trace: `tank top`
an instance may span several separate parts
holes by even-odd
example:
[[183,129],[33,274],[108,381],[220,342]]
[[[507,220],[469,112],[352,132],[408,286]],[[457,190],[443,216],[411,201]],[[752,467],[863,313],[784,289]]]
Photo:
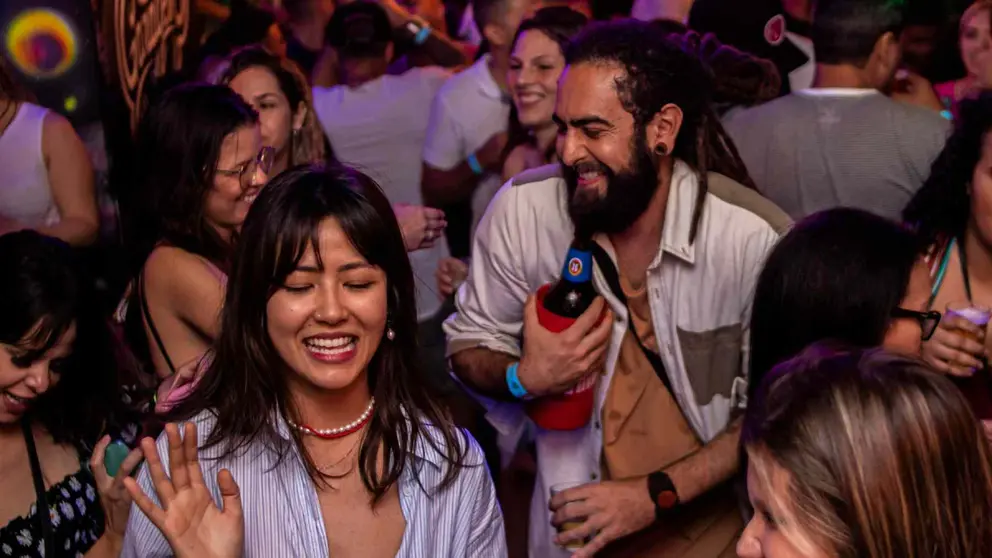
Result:
[[47,169],[42,150],[43,125],[48,109],[28,103],[21,103],[7,129],[0,134],[0,216],[17,221],[29,227],[53,226],[60,221],[60,216],[52,198]]

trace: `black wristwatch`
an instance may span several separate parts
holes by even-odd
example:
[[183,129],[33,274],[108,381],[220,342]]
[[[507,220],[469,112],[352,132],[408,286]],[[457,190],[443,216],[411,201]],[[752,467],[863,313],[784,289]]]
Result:
[[659,519],[669,514],[680,506],[680,500],[676,488],[669,475],[661,470],[650,474],[648,477],[648,489],[650,497],[655,506],[656,518]]

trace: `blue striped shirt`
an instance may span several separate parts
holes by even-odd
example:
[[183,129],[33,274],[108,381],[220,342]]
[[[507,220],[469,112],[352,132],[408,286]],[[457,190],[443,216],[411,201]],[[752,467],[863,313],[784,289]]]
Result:
[[[450,486],[443,490],[436,490],[448,465],[440,454],[423,439],[411,451],[424,491],[410,467],[405,468],[399,480],[398,491],[406,527],[397,557],[406,558],[501,558],[507,556],[503,519],[481,449],[471,435],[464,433],[469,444],[464,467]],[[252,558],[299,557],[320,558],[329,557],[327,537],[315,486],[307,474],[284,419],[276,416],[276,432],[282,439],[275,442],[292,444],[283,460],[277,464],[277,454],[270,445],[259,439],[230,458],[216,459],[223,451],[223,444],[201,450],[200,457],[205,481],[216,502],[220,503],[220,493],[216,483],[217,471],[229,468],[240,488],[245,524],[245,556]],[[172,552],[165,538],[135,505],[131,511],[121,558],[145,558],[171,556]],[[201,447],[217,421],[212,413],[204,412],[193,419],[198,428],[198,442]],[[138,484],[157,503],[148,468],[143,466],[138,477]],[[167,440],[164,433],[156,443],[164,465],[168,467]],[[429,428],[440,448],[444,440]]]

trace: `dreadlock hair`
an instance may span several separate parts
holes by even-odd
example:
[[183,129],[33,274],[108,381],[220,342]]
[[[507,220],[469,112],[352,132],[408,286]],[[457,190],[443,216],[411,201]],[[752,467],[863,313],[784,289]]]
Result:
[[632,20],[623,21],[596,23],[589,26],[570,43],[566,56],[566,65],[597,64],[623,68],[625,75],[616,80],[615,87],[621,104],[634,118],[636,134],[643,134],[647,125],[664,106],[671,104],[678,106],[683,114],[683,121],[671,155],[684,161],[697,172],[699,185],[689,240],[695,239],[708,186],[708,172],[718,172],[752,189],[756,188],[730,137],[723,128],[713,107],[714,83],[712,72],[686,47],[660,33],[653,24]]

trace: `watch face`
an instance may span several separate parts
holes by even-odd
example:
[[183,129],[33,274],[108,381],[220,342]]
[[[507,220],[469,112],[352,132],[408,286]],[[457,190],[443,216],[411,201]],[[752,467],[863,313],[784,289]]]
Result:
[[674,492],[669,490],[666,490],[659,493],[656,499],[657,505],[663,509],[667,509],[673,507],[677,502],[677,496]]

